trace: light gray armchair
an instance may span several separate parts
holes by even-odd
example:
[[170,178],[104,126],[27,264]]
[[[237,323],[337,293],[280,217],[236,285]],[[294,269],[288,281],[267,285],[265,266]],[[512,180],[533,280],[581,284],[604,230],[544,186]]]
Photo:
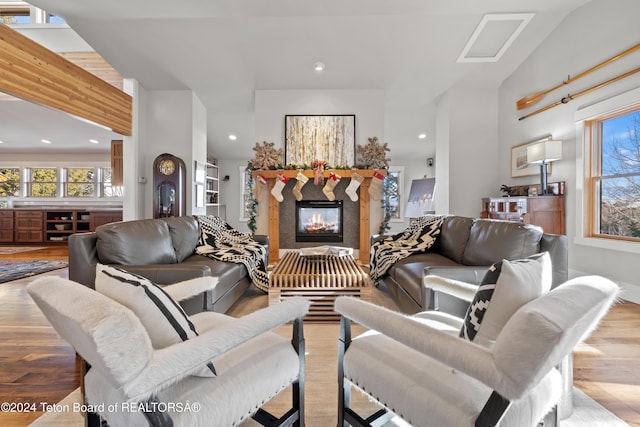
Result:
[[[562,396],[562,378],[556,367],[575,345],[589,335],[614,302],[619,290],[617,285],[604,277],[590,276],[571,280],[521,306],[508,320],[491,347],[483,346],[459,337],[460,323],[446,313],[408,316],[353,298],[341,297],[336,300],[335,310],[342,315],[339,348],[339,397],[338,426],[365,426],[382,425],[384,420],[397,415],[413,426],[536,426],[542,419],[546,425],[557,425],[557,416],[554,410]],[[350,409],[350,397],[352,385],[364,392],[385,407],[367,419]],[[370,330],[351,340],[350,321],[357,322]]]
[[[304,426],[304,342],[301,318],[307,313],[309,304],[306,299],[294,298],[239,318],[212,312],[199,313],[189,317],[201,335],[161,349],[153,348],[147,331],[137,316],[127,307],[87,287],[65,279],[50,276],[38,279],[29,285],[28,292],[56,330],[89,364],[90,368],[84,377],[85,399],[110,426],[187,426],[208,425],[231,426],[240,424],[243,420],[252,417],[263,425],[278,426]],[[259,408],[289,386],[293,389],[292,409],[278,419]],[[293,340],[269,331],[293,320]],[[209,377],[191,375],[212,361],[217,376]],[[191,296],[193,292],[166,287],[172,296]],[[100,420],[94,416],[90,420],[100,425]]]

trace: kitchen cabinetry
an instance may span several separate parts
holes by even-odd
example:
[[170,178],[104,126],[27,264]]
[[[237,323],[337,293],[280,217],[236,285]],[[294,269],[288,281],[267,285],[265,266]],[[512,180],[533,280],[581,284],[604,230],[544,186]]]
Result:
[[92,211],[90,214],[90,230],[95,231],[96,227],[109,223],[122,221],[122,212],[98,211]]
[[47,243],[66,242],[71,234],[92,231],[101,225],[122,220],[122,212],[118,210],[66,209],[1,209],[0,214],[0,243]]
[[540,226],[545,233],[556,234],[565,234],[565,219],[564,196],[536,196],[526,197],[509,197],[483,198],[481,217],[486,218],[506,220],[528,223]]
[[14,220],[12,211],[0,211],[0,243],[9,243],[13,242],[14,238]]
[[15,229],[14,234],[14,242],[19,243],[39,243],[43,241],[43,211],[39,210],[19,210],[14,212],[14,225]]

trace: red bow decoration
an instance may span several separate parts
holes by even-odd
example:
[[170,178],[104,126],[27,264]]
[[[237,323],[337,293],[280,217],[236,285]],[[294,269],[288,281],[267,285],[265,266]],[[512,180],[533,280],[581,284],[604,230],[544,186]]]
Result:
[[314,184],[317,185],[322,185],[324,182],[324,167],[326,166],[326,162],[321,160],[315,160],[313,161],[312,166],[314,170]]

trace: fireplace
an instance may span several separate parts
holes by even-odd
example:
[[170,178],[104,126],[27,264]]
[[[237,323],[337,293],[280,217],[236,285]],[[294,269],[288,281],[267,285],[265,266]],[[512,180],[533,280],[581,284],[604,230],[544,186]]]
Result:
[[296,242],[343,242],[343,201],[309,200],[296,202],[295,226],[296,232]]

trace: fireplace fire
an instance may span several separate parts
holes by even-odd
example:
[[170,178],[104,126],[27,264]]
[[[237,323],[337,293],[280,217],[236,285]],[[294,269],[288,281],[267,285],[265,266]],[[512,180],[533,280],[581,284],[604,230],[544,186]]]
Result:
[[296,232],[296,242],[343,242],[343,201],[326,201],[318,200],[316,201],[296,201],[296,208],[295,222]]

